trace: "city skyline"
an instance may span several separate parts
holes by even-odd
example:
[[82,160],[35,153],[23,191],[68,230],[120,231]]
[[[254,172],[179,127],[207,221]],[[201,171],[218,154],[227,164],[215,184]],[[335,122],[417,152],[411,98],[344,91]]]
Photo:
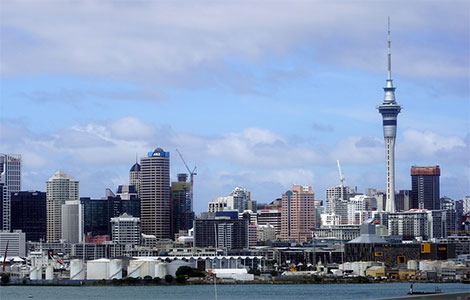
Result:
[[158,146],[172,153],[171,181],[187,170],[176,154],[177,147],[191,166],[197,166],[194,188],[194,210],[203,212],[212,198],[225,195],[236,186],[247,188],[258,203],[271,202],[294,184],[311,185],[317,198],[322,199],[326,188],[340,184],[335,161],[340,160],[346,180],[344,184],[362,191],[369,187],[385,189],[384,147],[381,118],[376,109],[387,72],[387,15],[393,20],[393,78],[397,83],[397,100],[405,108],[401,113],[396,145],[396,190],[411,189],[409,170],[412,165],[439,165],[441,169],[441,195],[459,200],[470,193],[469,70],[469,2],[454,1],[450,4],[428,3],[421,5],[412,3],[369,5],[360,2],[349,5],[320,3],[270,4],[269,15],[262,4],[249,9],[242,4],[193,4],[183,9],[154,3],[135,5],[80,4],[40,5],[4,4],[0,12],[1,21],[0,134],[3,153],[21,153],[23,166],[22,189],[45,191],[44,182],[57,170],[63,170],[80,182],[80,197],[103,197],[105,189],[128,183],[128,173],[135,160]]

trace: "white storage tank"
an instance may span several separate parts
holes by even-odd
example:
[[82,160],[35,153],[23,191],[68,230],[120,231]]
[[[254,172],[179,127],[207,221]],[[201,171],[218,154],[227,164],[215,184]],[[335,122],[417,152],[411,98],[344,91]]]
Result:
[[109,279],[122,279],[122,260],[120,259],[111,259],[109,265]]
[[417,270],[418,268],[418,264],[416,260],[409,260],[407,263],[407,269],[413,270]]
[[129,263],[128,268],[127,277],[134,277],[132,278],[142,277],[141,274],[141,270],[142,266],[144,263],[144,261],[136,260],[131,260]]
[[141,277],[150,276],[153,278],[155,274],[155,269],[156,261],[152,259],[147,259],[149,260],[144,260],[143,263],[141,270]]
[[42,271],[41,267],[30,267],[30,280],[41,280],[42,278]]
[[167,263],[160,262],[155,265],[155,277],[158,277],[163,279],[167,274]]
[[53,280],[54,278],[54,270],[52,265],[48,265],[46,268],[45,275],[45,279],[48,280]]
[[434,262],[432,261],[427,260],[423,260],[419,262],[419,270],[422,271],[435,271],[435,269]]
[[81,259],[74,259],[70,261],[70,280],[84,280],[85,276],[85,272],[83,262]]
[[103,259],[92,260],[87,262],[87,279],[96,280],[103,279],[107,279],[109,276],[109,259],[101,258]]
[[175,276],[177,269],[181,266],[188,266],[194,268],[196,267],[196,263],[194,262],[187,262],[183,260],[177,259],[178,260],[174,260],[167,265],[167,273],[175,277],[176,275]]

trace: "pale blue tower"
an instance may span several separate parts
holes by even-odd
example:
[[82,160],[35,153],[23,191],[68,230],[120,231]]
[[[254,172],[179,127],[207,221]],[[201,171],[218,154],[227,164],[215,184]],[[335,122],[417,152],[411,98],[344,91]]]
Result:
[[390,212],[395,212],[395,143],[397,127],[397,117],[400,112],[402,107],[395,102],[395,89],[391,75],[391,52],[390,29],[390,17],[388,20],[388,76],[386,82],[386,87],[384,87],[384,99],[383,104],[377,107],[383,118],[383,128],[385,143],[386,173],[386,196],[385,211]]

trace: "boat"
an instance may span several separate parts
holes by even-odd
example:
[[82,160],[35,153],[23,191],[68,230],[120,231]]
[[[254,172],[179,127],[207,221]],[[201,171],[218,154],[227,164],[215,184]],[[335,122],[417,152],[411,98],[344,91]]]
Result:
[[434,294],[438,294],[442,293],[442,292],[438,286],[435,287],[434,291],[428,291],[430,292],[424,291],[414,291],[413,287],[413,283],[410,284],[410,289],[408,293],[410,295],[417,295]]

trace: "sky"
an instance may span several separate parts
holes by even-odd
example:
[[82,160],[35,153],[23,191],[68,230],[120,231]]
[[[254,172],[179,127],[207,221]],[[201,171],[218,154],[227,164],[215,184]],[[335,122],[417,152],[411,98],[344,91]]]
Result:
[[367,188],[385,189],[385,158],[381,116],[375,107],[383,102],[383,90],[387,73],[387,16],[391,17],[392,69],[397,101],[403,108],[399,116],[396,146],[396,189],[411,189],[410,166],[415,165],[439,165],[441,169],[441,194],[457,200],[470,193],[470,1],[462,1],[103,1],[13,1],[0,2],[0,153],[22,154],[22,190],[45,190],[45,181],[59,169],[80,181],[80,196],[102,198],[106,188],[116,189],[119,184],[128,184],[128,172],[136,159],[159,146],[171,153],[171,178],[187,170],[175,150],[180,150],[191,169],[197,166],[194,189],[194,208],[196,212],[205,211],[211,198],[229,194],[236,186],[248,188],[253,200],[267,204],[294,185],[311,185],[317,199],[325,199],[325,188],[340,184],[336,160],[340,160],[346,184],[362,192]]

